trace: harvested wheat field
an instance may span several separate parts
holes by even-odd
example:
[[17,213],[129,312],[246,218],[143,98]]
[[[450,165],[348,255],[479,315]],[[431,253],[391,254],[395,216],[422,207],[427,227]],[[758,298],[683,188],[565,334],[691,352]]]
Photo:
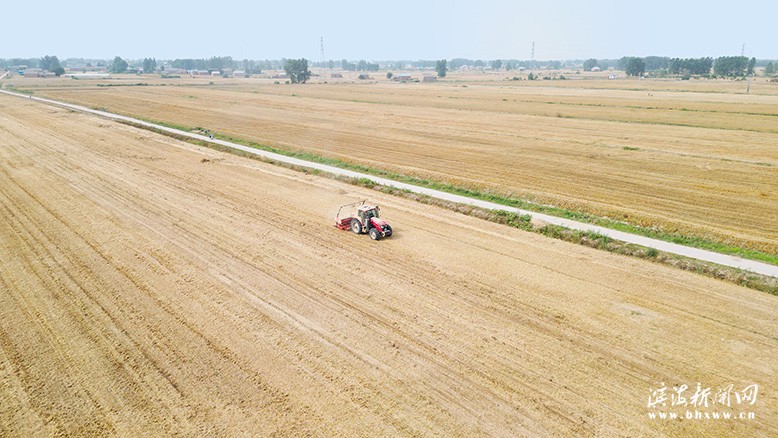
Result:
[[[778,431],[775,358],[778,354],[778,300],[770,295],[644,261],[616,256],[341,183],[206,149],[105,120],[6,96],[0,99],[0,436],[75,434],[164,435],[444,435],[448,436],[597,435],[775,435]],[[663,385],[698,384],[709,387],[760,385],[755,404],[732,405],[732,412],[754,412],[754,420],[650,420],[648,405],[653,390]],[[334,228],[331,222],[338,205],[366,197],[378,203],[396,235],[379,242]]]
[[[204,127],[222,135],[293,151],[302,151],[416,177],[580,211],[687,236],[691,236],[778,255],[778,84],[756,83],[751,96],[736,91],[734,81],[709,81],[704,89],[696,82],[679,92],[680,81],[542,81],[543,86],[525,81],[463,83],[455,79],[434,84],[358,83],[275,85],[259,79],[217,81],[213,86],[202,80],[150,81],[151,86],[133,86],[130,79],[103,84],[81,81],[29,82],[29,89],[44,96],[189,128]],[[602,89],[609,82],[622,88]],[[718,92],[695,92],[718,87]]]

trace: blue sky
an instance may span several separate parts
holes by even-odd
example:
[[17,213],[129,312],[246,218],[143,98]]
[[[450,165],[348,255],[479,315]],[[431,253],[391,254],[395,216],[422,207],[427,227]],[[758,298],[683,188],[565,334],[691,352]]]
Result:
[[324,37],[325,59],[369,60],[466,58],[489,59],[507,58],[530,59],[532,41],[535,41],[535,59],[613,58],[652,55],[680,57],[739,55],[744,42],[746,55],[764,59],[778,59],[778,1],[724,2],[717,1],[611,0],[573,1],[562,0],[507,1],[493,0],[471,1],[408,0],[347,2],[327,0],[283,2],[200,1],[84,1],[10,1],[2,6],[0,58],[42,56],[48,54],[60,57],[111,58],[118,55],[130,59],[153,57],[158,59],[227,56],[239,59],[320,58],[320,37]]

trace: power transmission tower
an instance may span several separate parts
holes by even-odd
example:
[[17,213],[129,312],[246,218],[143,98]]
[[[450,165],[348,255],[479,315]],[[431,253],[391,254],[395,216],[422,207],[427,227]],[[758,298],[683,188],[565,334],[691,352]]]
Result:
[[533,67],[534,69],[535,51],[535,41],[532,41],[531,52],[531,64]]

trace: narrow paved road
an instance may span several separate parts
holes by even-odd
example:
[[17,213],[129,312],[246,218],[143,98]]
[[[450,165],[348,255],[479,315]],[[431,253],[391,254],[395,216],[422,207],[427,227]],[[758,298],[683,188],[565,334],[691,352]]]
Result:
[[494,210],[500,210],[529,215],[542,221],[576,230],[591,231],[622,241],[696,259],[745,270],[760,274],[778,277],[778,266],[681,245],[562,218],[470,198],[365,174],[322,164],[307,161],[241,145],[234,143],[159,125],[133,118],[63,102],[1,90],[2,93],[96,115],[115,120],[127,122],[167,132],[240,150],[270,159],[295,165],[339,175],[357,178],[368,178],[379,184],[406,190],[444,200]]

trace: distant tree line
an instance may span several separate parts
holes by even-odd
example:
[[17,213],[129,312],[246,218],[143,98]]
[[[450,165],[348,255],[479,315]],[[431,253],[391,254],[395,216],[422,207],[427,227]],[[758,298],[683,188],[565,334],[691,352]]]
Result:
[[[646,74],[680,76],[703,76],[712,74],[723,77],[740,77],[755,74],[757,67],[764,67],[764,73],[769,76],[777,74],[778,60],[760,60],[739,56],[688,58],[675,58],[655,56],[641,57],[624,57],[620,59],[550,60],[541,61],[536,60],[500,59],[489,60],[458,58],[447,60],[447,71],[464,68],[503,70],[581,68],[588,72],[595,67],[603,69],[615,68],[624,71],[629,75],[638,76]],[[226,69],[242,69],[248,74],[258,74],[265,70],[282,70],[288,60],[236,60],[228,56],[194,59],[158,60],[154,58],[127,60],[117,57],[112,60],[77,58],[71,58],[61,61],[51,54],[40,58],[0,58],[0,69],[21,68],[39,68],[61,74],[68,68],[108,67],[110,71],[118,73],[139,72],[142,67],[143,72],[163,71],[165,66],[189,70],[222,71]],[[429,60],[351,61],[344,59],[338,61],[308,62],[313,67],[334,69],[339,68],[349,71],[376,71],[380,69],[398,69],[411,68],[437,70],[439,60]]]
[[668,60],[667,69],[670,75],[705,75],[709,74],[713,65],[713,58],[709,57],[705,57],[701,58],[672,58]]
[[488,66],[495,70],[505,69],[506,70],[513,70],[521,68],[529,69],[534,68],[541,68],[558,69],[567,65],[573,65],[566,62],[555,60],[546,60],[542,61],[534,60],[502,59],[487,61],[476,59],[458,58],[454,58],[448,61],[448,66],[450,70],[456,70],[464,67],[483,68]]
[[635,57],[623,57],[619,62],[619,69],[624,71],[628,76],[641,76],[645,73],[646,69],[646,63],[643,58]]
[[730,57],[720,57],[716,59],[713,66],[714,74],[721,76],[725,76],[740,77],[754,74],[756,59],[754,58],[749,59],[744,56],[732,56]]
[[231,56],[225,56],[221,57],[213,57],[206,59],[176,59],[171,62],[171,67],[179,69],[192,70],[199,70],[220,71],[224,69],[234,69],[237,64]]
[[[380,69],[380,65],[377,63],[372,63],[368,62],[364,59],[357,62],[351,62],[346,59],[342,59],[340,62],[340,69],[347,71],[377,71]],[[314,63],[314,66],[322,68],[334,68],[334,61],[331,61],[324,64],[323,66],[321,62],[317,63]]]
[[710,57],[694,58],[674,58],[650,56],[645,58],[633,57],[624,57],[619,60],[617,68],[624,71],[629,76],[640,76],[648,72],[656,72],[662,74],[690,76],[688,75],[710,75],[713,68],[713,75],[724,77],[741,77],[754,74],[757,61],[754,57],[750,59],[744,56],[725,56],[714,59]]

